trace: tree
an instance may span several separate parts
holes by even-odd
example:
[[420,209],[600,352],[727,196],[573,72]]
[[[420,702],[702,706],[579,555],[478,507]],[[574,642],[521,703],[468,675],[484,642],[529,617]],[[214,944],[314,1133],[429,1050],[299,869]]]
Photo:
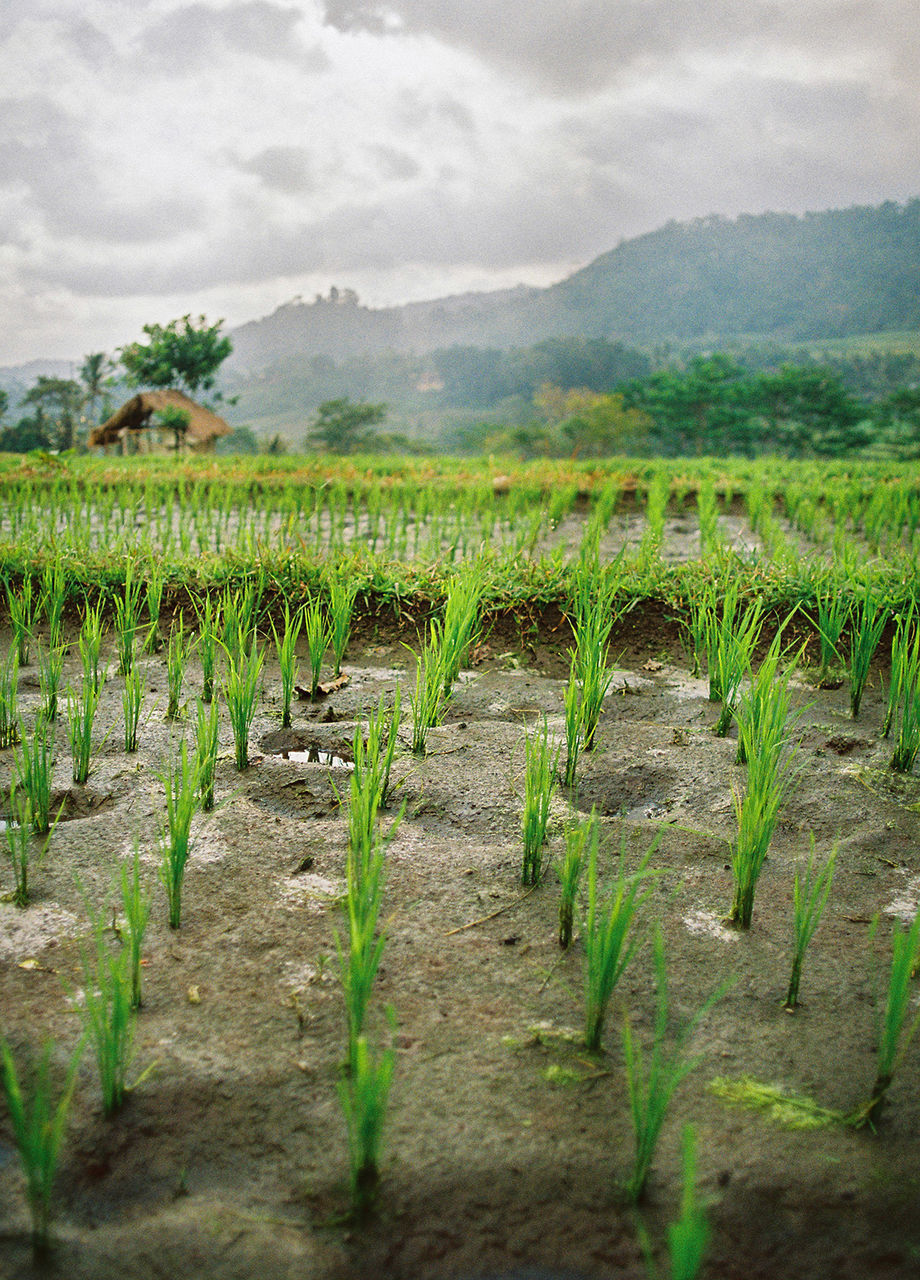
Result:
[[181,452],[182,447],[191,419],[190,411],[173,406],[167,406],[162,409],[158,410],[156,414],[161,429],[172,431],[174,435],[174,447],[177,453]]
[[41,375],[24,397],[22,403],[35,406],[32,424],[38,432],[43,432],[62,450],[72,449],[76,442],[76,419],[82,408],[84,401],[83,390],[76,381]]
[[779,446],[792,455],[837,456],[850,450],[863,447],[871,440],[872,430],[867,421],[867,407],[846,391],[834,372],[820,366],[806,367],[784,364],[778,373],[761,375],[754,399],[767,420],[774,449]]
[[233,351],[230,338],[221,335],[222,319],[211,326],[202,314],[195,322],[189,314],[164,326],[155,324],[143,326],[148,343],[134,343],[120,349],[120,359],[131,385],[139,387],[177,388],[192,396],[213,390],[219,367]]
[[79,375],[85,391],[85,403],[89,410],[89,418],[94,426],[100,421],[97,407],[101,400],[103,407],[103,416],[108,416],[108,389],[111,384],[112,361],[102,352],[88,354],[84,359]]
[[256,455],[259,451],[259,444],[258,439],[250,427],[238,426],[232,430],[229,435],[218,438],[215,443],[215,452],[222,455]]
[[348,397],[322,402],[317,410],[315,423],[307,438],[309,443],[335,453],[350,453],[373,449],[377,445],[379,438],[370,428],[383,422],[387,412],[387,405],[383,403],[353,403]]

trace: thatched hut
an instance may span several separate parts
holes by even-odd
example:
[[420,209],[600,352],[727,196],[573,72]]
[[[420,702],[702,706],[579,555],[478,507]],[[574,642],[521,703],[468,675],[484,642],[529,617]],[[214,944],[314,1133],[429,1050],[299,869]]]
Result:
[[[152,415],[165,409],[181,410],[188,414],[188,425],[182,436],[182,444],[194,452],[207,452],[213,450],[216,439],[231,434],[231,429],[225,420],[178,390],[164,389],[138,393],[121,406],[109,419],[91,431],[88,438],[88,446],[93,447],[121,445],[123,452],[128,438],[132,437],[140,444],[142,437],[135,434],[148,430],[157,430],[161,425],[151,421]],[[166,431],[172,448],[179,444],[172,431]],[[150,448],[150,437],[146,437],[146,444]]]

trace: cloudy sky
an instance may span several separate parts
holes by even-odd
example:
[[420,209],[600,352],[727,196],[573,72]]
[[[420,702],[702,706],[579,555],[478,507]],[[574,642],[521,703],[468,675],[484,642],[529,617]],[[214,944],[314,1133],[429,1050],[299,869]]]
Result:
[[295,295],[351,286],[371,306],[517,283],[550,284],[618,242],[675,218],[781,209],[793,212],[920,196],[920,23],[912,0],[3,0],[0,59],[0,366],[44,355],[79,359],[91,350],[112,350],[140,335],[140,325],[192,312],[236,324],[267,313]]

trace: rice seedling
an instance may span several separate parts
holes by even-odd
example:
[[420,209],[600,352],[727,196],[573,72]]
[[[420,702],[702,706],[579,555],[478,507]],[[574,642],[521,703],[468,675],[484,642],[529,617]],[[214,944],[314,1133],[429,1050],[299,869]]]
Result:
[[829,591],[817,595],[817,624],[820,647],[820,660],[819,683],[823,684],[831,679],[834,670],[842,664],[841,649],[841,638],[850,616],[851,600],[841,592]]
[[599,647],[591,641],[587,641],[585,647],[578,653],[577,664],[580,670],[580,715],[584,750],[589,752],[594,750],[601,711],[613,676],[613,671],[606,667],[608,653],[607,649]]
[[835,845],[823,866],[818,867],[815,856],[815,844],[813,833],[810,839],[810,851],[808,861],[803,873],[801,866],[796,867],[793,888],[793,953],[791,973],[784,1006],[787,1011],[792,1012],[797,1008],[801,976],[806,950],[819,924],[830,893],[837,851]]
[[700,1059],[686,1057],[686,1046],[696,1027],[727,989],[725,985],[719,987],[678,1031],[670,1048],[666,1046],[669,1018],[666,966],[661,928],[656,928],[653,940],[653,951],[657,991],[657,1001],[651,1054],[646,1061],[638,1043],[634,1041],[628,1016],[624,1021],[623,1036],[624,1062],[635,1144],[633,1167],[625,1188],[627,1196],[634,1204],[640,1200],[644,1192],[654,1153],[671,1099],[684,1078],[694,1069]]
[[31,741],[20,732],[21,746],[14,751],[13,762],[18,784],[29,800],[32,820],[32,828],[36,834],[45,835],[51,830],[51,790],[54,750],[54,732],[39,716]]
[[123,863],[120,870],[120,883],[122,904],[127,928],[123,937],[130,975],[131,995],[131,1006],[135,1011],[142,1006],[142,977],[141,952],[151,907],[150,897],[144,890],[141,880],[139,846],[135,843],[133,859],[130,868]]
[[346,894],[344,904],[347,929],[347,948],[336,930],[334,936],[339,962],[346,1008],[349,1064],[354,1068],[357,1043],[362,1033],[373,986],[386,942],[386,928],[379,926],[385,868],[385,844],[379,833],[375,832],[369,841],[356,848],[350,844],[346,863]]
[[183,615],[180,611],[177,625],[171,629],[168,641],[167,656],[167,687],[168,693],[166,719],[178,718],[180,711],[180,702],[186,667],[192,645],[191,638],[184,630]]
[[29,795],[12,780],[10,785],[9,802],[9,818],[3,830],[4,852],[10,862],[14,881],[12,900],[15,906],[23,908],[28,905],[30,898],[29,876],[31,868],[39,866],[45,855],[56,821],[52,823],[44,840],[36,850],[35,831],[35,817]]
[[332,578],[329,583],[329,612],[328,641],[333,657],[333,673],[336,678],[341,674],[341,664],[349,640],[354,603],[357,593],[357,583],[350,579]]
[[68,691],[68,730],[72,756],[72,771],[73,781],[80,785],[85,783],[89,775],[93,754],[93,729],[100,698],[101,689],[90,680],[84,679],[79,701],[72,687]]
[[218,615],[210,595],[205,595],[204,602],[197,613],[198,629],[197,649],[202,669],[202,700],[206,703],[210,703],[213,697],[218,639],[217,634],[219,620]]
[[94,951],[91,957],[81,948],[84,988],[80,1010],[87,1036],[94,1048],[99,1072],[103,1111],[108,1117],[123,1105],[127,1084],[127,1072],[131,1062],[137,1013],[132,1004],[132,983],[128,963],[128,953],[121,949],[115,954],[108,948],[102,917],[91,914],[94,939]]
[[756,674],[752,677],[749,690],[740,696],[735,715],[738,728],[738,746],[736,763],[744,764],[754,755],[766,753],[775,758],[789,739],[790,725],[801,713],[791,714],[791,693],[789,685],[801,653],[782,668],[782,627],[778,632]]
[[877,648],[888,617],[888,610],[876,600],[871,589],[867,589],[858,605],[854,609],[851,619],[850,666],[850,697],[852,718],[857,718],[868,678],[871,662]]
[[285,600],[284,629],[280,638],[273,620],[271,624],[276,646],[281,675],[282,693],[282,727],[286,728],[291,726],[291,709],[294,689],[298,674],[298,667],[295,650],[303,621],[303,611],[298,609],[292,618],[289,603]]
[[195,761],[189,758],[186,744],[183,740],[178,756],[169,763],[166,773],[160,776],[166,791],[166,818],[161,830],[159,843],[161,856],[159,875],[167,895],[169,911],[168,918],[170,928],[179,929],[181,921],[181,901],[185,870],[191,850],[191,823],[198,806],[198,775]]
[[711,632],[708,644],[708,653],[711,701],[715,693],[722,703],[720,715],[714,729],[716,736],[725,737],[734,717],[736,701],[742,681],[750,669],[754,651],[764,624],[761,601],[757,600],[740,612],[737,607],[737,595],[733,588],[726,592],[721,615],[714,613],[710,616]]
[[35,610],[31,577],[24,577],[19,591],[14,590],[8,582],[6,586],[6,597],[14,644],[16,648],[18,665],[22,667],[28,665],[30,657],[30,647],[33,637],[33,630],[35,618]]
[[37,647],[39,674],[39,681],[42,700],[39,712],[40,717],[48,724],[57,721],[58,695],[63,669],[63,646],[51,644],[46,650],[40,643]]
[[542,729],[533,735],[525,737],[525,791],[522,824],[523,846],[522,884],[534,885],[540,882],[542,871],[542,853],[547,834],[551,798],[554,789],[559,750],[551,751],[547,722],[544,716]]
[[891,664],[887,711],[883,725],[882,736],[888,739],[900,707],[905,685],[915,682],[920,660],[917,656],[920,649],[920,630],[916,626],[916,607],[912,600],[905,614],[897,615],[891,646]]
[[130,561],[126,567],[124,594],[114,597],[116,645],[119,660],[118,665],[118,673],[123,676],[128,674],[134,666],[138,631],[140,627],[139,617],[141,584],[134,581],[132,565]]
[[360,1218],[370,1211],[378,1194],[380,1179],[379,1162],[383,1131],[395,1062],[395,1052],[390,1048],[374,1058],[369,1051],[366,1036],[360,1035],[356,1041],[351,1070],[346,1078],[339,1082],[339,1096],[347,1124],[350,1166],[350,1187],[353,1213]]
[[9,650],[5,661],[0,671],[0,749],[4,749],[15,745],[19,740],[21,727],[18,709],[18,658],[15,647]]
[[566,830],[566,854],[556,867],[561,889],[559,916],[559,946],[566,950],[571,945],[577,895],[586,858],[586,849],[590,858],[592,850],[596,862],[600,833],[600,825],[596,812],[593,808],[591,814],[585,821],[570,824]]
[[479,626],[479,616],[482,587],[481,575],[473,569],[454,579],[448,592],[441,628],[443,651],[443,687],[444,697],[448,698],[462,666],[467,662],[471,645],[475,642]]
[[126,753],[137,752],[140,718],[146,691],[146,673],[139,665],[134,664],[125,675],[124,686],[122,693],[122,700],[124,719],[124,744]]
[[564,716],[566,753],[563,777],[563,786],[567,788],[574,787],[581,746],[582,723],[581,699],[574,654],[572,660],[569,677],[564,696]]
[[389,800],[391,771],[396,749],[401,715],[401,688],[397,684],[392,709],[388,714],[381,696],[376,712],[368,718],[366,745],[360,726],[356,728],[353,741],[354,776],[375,791],[377,808],[385,808]]
[[212,812],[214,805],[214,786],[218,748],[219,708],[217,701],[205,703],[203,699],[197,702],[196,731],[196,765],[198,773],[201,807],[204,812]]
[[906,931],[895,925],[892,935],[892,959],[884,1011],[877,1033],[878,1043],[875,1081],[868,1102],[856,1113],[855,1122],[861,1125],[875,1125],[879,1119],[896,1070],[920,1024],[920,1008],[911,1016],[911,980],[920,955],[920,912],[918,912],[910,928]]
[[658,843],[658,837],[643,857],[636,872],[630,875],[625,874],[625,835],[624,831],[616,879],[608,896],[602,900],[598,886],[598,848],[589,844],[587,889],[588,893],[587,912],[581,925],[584,950],[585,1044],[590,1051],[599,1051],[609,1001],[617,984],[641,941],[636,931],[638,914],[653,890],[648,880],[656,874],[647,866]]
[[683,1179],[680,1218],[667,1226],[667,1238],[671,1269],[671,1280],[696,1280],[700,1272],[710,1233],[704,1210],[698,1201],[696,1189],[696,1146],[695,1131],[688,1125],[683,1129],[682,1142],[682,1157]]
[[39,610],[44,613],[49,631],[49,645],[52,650],[59,649],[62,643],[63,624],[63,613],[66,597],[66,576],[61,559],[57,558],[51,563],[46,565],[43,571],[41,581],[41,593],[39,601]]
[[747,785],[742,798],[734,791],[733,801],[737,825],[737,833],[731,857],[734,886],[734,895],[729,920],[739,928],[746,929],[750,927],[756,888],[769,847],[782,804],[795,775],[792,759],[775,751],[762,750],[749,758]]
[[105,672],[101,664],[101,654],[104,629],[101,601],[93,607],[87,603],[78,643],[83,668],[84,684],[90,683],[97,694],[105,678]]
[[249,767],[248,738],[260,693],[260,680],[265,652],[259,647],[257,639],[253,633],[248,651],[242,648],[235,660],[231,657],[228,669],[223,679],[223,689],[234,734],[236,767],[241,772]]
[[0,1083],[9,1116],[13,1139],[18,1152],[26,1183],[26,1194],[31,1220],[33,1257],[38,1261],[46,1255],[51,1245],[52,1191],[79,1065],[85,1044],[82,1038],[71,1055],[59,1090],[55,1091],[52,1076],[53,1042],[48,1041],[36,1066],[27,1081],[25,1072],[18,1070],[7,1040],[0,1034]]
[[311,680],[310,685],[310,695],[313,700],[317,697],[322,666],[330,640],[328,623],[319,598],[315,598],[305,605],[302,612],[304,632],[307,646]]
[[413,731],[411,749],[414,754],[425,755],[428,729],[440,723],[443,714],[444,664],[444,652],[441,634],[436,622],[432,622],[430,626],[429,639],[422,644],[421,652],[416,656],[416,676],[414,694],[410,699]]
[[142,652],[158,652],[162,646],[162,642],[159,631],[159,623],[165,584],[165,575],[162,564],[156,558],[151,560],[147,568],[147,573],[144,584],[145,600],[148,616],[148,629]]

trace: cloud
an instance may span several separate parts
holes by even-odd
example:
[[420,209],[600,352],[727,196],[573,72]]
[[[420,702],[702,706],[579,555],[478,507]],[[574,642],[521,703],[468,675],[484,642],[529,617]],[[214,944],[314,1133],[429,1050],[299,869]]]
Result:
[[239,170],[260,177],[266,188],[285,195],[298,195],[314,191],[317,185],[310,154],[303,146],[276,145],[264,149],[246,161],[236,161]]
[[429,36],[531,80],[551,92],[579,96],[705,52],[723,56],[730,50],[777,48],[828,58],[891,49],[884,61],[896,61],[915,82],[919,31],[914,0],[799,0],[793,5],[776,4],[775,0],[587,0],[503,0],[499,6],[492,0],[323,0],[325,21],[340,32],[367,32],[382,37]]
[[298,31],[302,17],[300,9],[272,3],[268,0],[243,0],[219,10],[202,3],[193,3],[172,10],[142,33],[138,42],[140,56],[161,71],[173,74],[187,74],[205,65],[221,62],[228,53],[270,61],[291,61],[307,71],[322,71],[328,64],[321,49],[304,45]]

